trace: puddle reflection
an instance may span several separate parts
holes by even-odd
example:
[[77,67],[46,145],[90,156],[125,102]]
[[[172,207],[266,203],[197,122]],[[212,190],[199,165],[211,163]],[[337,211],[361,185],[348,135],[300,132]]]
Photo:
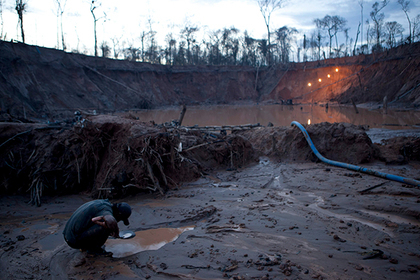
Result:
[[[362,108],[358,108],[359,113],[356,114],[354,108],[350,107],[336,106],[325,107],[317,105],[252,105],[248,106],[218,106],[188,107],[182,125],[189,126],[197,125],[201,126],[232,125],[254,124],[259,123],[265,126],[270,122],[277,126],[290,126],[291,121],[297,121],[303,124],[307,124],[309,119],[312,124],[323,122],[342,122],[351,123],[357,125],[368,125],[372,128],[405,129],[420,128],[420,112],[410,111],[406,112],[394,111],[388,110],[388,114],[382,114],[382,110],[370,110]],[[156,110],[145,110],[130,113],[145,122],[152,121],[159,123],[168,122],[179,118],[180,108],[172,108],[174,109]]]
[[175,241],[183,232],[195,229],[191,225],[186,227],[176,228],[162,228],[139,231],[135,232],[136,236],[130,239],[108,239],[106,243],[106,250],[113,253],[113,258],[121,258],[135,254],[143,251],[152,250],[157,250],[162,247],[166,244]]

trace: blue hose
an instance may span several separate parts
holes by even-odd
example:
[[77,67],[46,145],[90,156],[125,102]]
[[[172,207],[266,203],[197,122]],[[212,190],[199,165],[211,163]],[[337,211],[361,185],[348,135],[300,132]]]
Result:
[[306,130],[299,122],[293,121],[291,125],[297,126],[303,133],[310,147],[316,156],[323,162],[332,165],[360,172],[379,177],[415,186],[420,187],[420,181],[412,179],[385,173],[380,172],[369,169],[354,165],[340,162],[331,160],[326,158],[321,155],[314,145]]

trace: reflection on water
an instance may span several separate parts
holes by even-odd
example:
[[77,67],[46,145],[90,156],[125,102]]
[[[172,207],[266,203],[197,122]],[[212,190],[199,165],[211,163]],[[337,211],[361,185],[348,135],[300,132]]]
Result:
[[130,239],[108,239],[106,243],[106,250],[113,253],[113,258],[120,258],[132,255],[143,251],[152,250],[157,250],[166,244],[173,241],[177,239],[179,235],[186,231],[193,230],[195,227],[183,227],[181,228],[162,228],[139,231],[135,232],[136,236]]
[[[182,124],[186,126],[191,126],[195,125],[204,126],[209,126],[254,124],[259,123],[265,126],[270,122],[277,126],[289,126],[292,121],[297,121],[303,124],[307,124],[309,120],[311,124],[323,122],[342,122],[351,123],[357,125],[368,125],[372,128],[405,129],[420,128],[420,112],[399,112],[388,110],[388,114],[382,114],[381,110],[372,111],[364,108],[358,108],[359,113],[357,115],[353,107],[334,106],[324,107],[316,105],[254,105],[252,106],[217,106],[195,107],[188,107]],[[178,119],[181,111],[181,106],[180,108],[156,110],[147,110],[131,112],[132,115],[139,117],[139,120],[147,122],[152,120],[156,123],[163,123]]]

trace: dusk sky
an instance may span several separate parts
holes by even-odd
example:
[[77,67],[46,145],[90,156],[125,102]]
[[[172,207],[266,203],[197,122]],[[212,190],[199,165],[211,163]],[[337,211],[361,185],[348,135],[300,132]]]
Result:
[[[125,0],[121,1],[97,0],[102,5],[96,9],[96,16],[100,17],[106,12],[106,21],[99,20],[97,30],[98,42],[106,41],[110,42],[110,38],[121,38],[121,41],[139,43],[140,32],[149,30],[147,19],[151,19],[153,30],[157,31],[158,45],[165,46],[164,36],[172,32],[177,39],[179,32],[187,23],[200,27],[200,34],[196,37],[208,39],[208,33],[215,30],[233,26],[240,30],[241,34],[246,30],[253,38],[266,38],[266,28],[256,0]],[[355,39],[358,25],[361,19],[361,8],[359,4],[360,0],[297,0],[287,0],[283,7],[272,14],[271,23],[271,31],[286,25],[295,28],[299,31],[298,40],[302,38],[304,33],[308,36],[315,30],[314,19],[323,17],[328,14],[341,16],[346,19],[350,38]],[[27,11],[24,15],[24,27],[26,43],[48,47],[57,47],[57,33],[56,0],[27,0]],[[90,10],[90,0],[59,0],[65,4],[63,19],[63,28],[66,42],[69,51],[77,48],[81,51],[87,50],[89,54],[93,54],[93,19]],[[3,5],[1,37],[6,40],[16,39],[21,40],[18,25],[18,17],[14,9],[15,0],[1,0]],[[389,4],[382,10],[385,15],[385,21],[396,21],[404,26],[407,35],[408,25],[407,18],[396,0],[391,0]],[[369,15],[372,10],[372,5],[375,1],[363,0],[363,22],[366,30],[365,20],[372,21]],[[410,9],[409,16],[412,21],[420,12],[420,1],[410,1]]]

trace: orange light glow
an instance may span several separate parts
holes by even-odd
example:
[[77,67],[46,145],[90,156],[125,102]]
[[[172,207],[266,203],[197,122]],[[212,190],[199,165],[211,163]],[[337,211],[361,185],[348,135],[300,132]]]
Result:
[[311,120],[309,118],[307,123],[308,123],[309,126],[311,124]]
[[312,84],[310,83],[308,83],[309,88]]
[[328,74],[327,77],[330,78],[331,76],[332,75]]
[[321,82],[322,81],[321,78],[317,81]]
[[336,68],[335,71],[338,72],[339,70],[340,69]]

